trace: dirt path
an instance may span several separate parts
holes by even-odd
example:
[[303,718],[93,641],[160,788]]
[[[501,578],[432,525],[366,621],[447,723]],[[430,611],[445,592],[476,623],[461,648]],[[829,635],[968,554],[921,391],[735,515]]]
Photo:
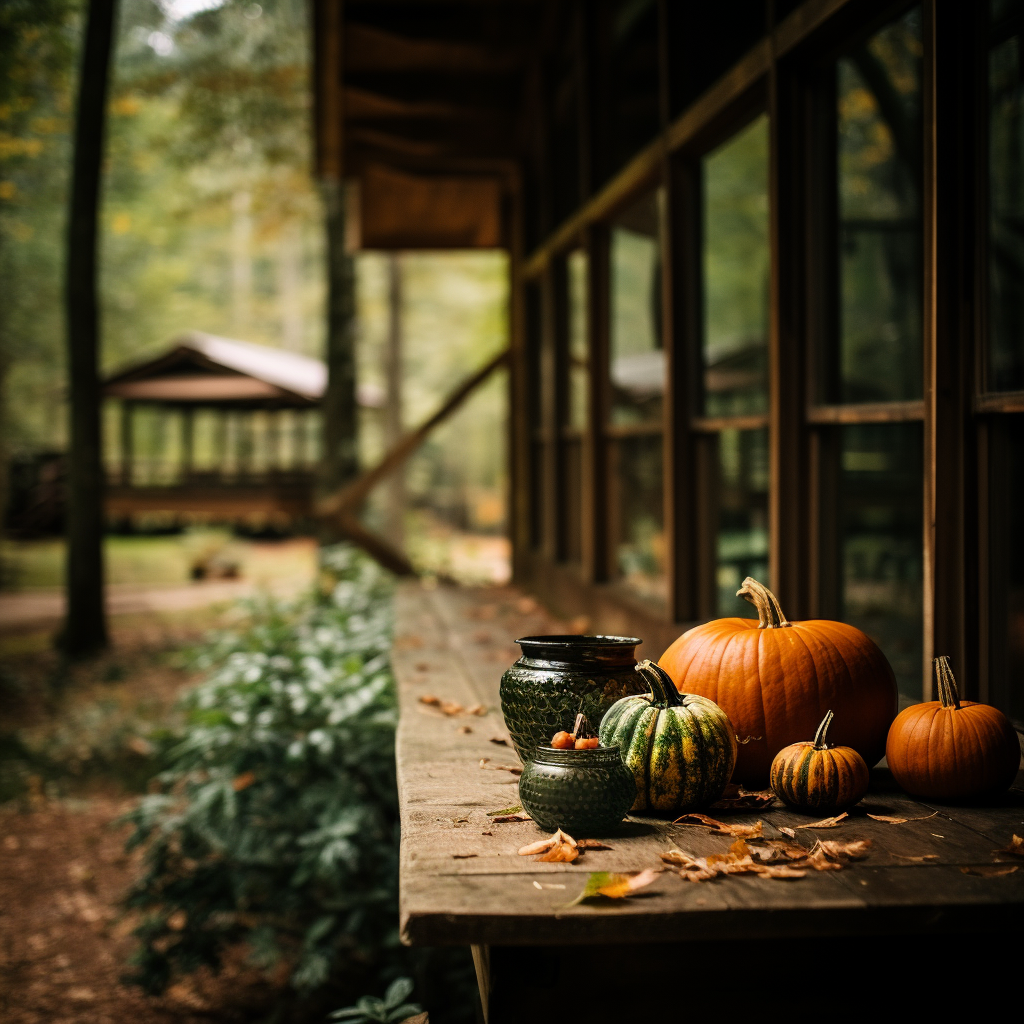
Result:
[[265,1009],[272,993],[267,983],[237,955],[216,978],[204,971],[171,987],[162,997],[153,998],[121,980],[135,943],[131,935],[135,922],[122,913],[118,903],[138,868],[137,859],[124,853],[125,828],[112,825],[132,802],[106,798],[48,804],[36,798],[34,808],[0,807],[0,1019],[7,1024],[122,1024],[150,1024],[248,1021]]

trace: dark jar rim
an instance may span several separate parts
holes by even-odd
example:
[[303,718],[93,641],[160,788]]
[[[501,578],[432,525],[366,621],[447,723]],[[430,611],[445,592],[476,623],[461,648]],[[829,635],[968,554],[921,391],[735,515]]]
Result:
[[644,641],[636,637],[608,635],[536,635],[519,638],[516,642],[522,650],[526,659],[570,664],[592,663],[629,665],[635,662],[634,649]]
[[621,764],[620,749],[618,745],[583,749],[564,749],[541,746],[537,748],[531,762],[549,765],[570,766],[585,768],[612,766]]

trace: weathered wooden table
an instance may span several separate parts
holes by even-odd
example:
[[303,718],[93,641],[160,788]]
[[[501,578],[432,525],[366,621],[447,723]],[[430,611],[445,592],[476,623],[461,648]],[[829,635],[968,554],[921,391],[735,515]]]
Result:
[[[518,655],[516,636],[556,631],[540,609],[512,589],[476,591],[405,584],[398,593],[394,662],[401,709],[397,751],[402,823],[400,900],[402,940],[409,945],[471,945],[486,1021],[535,1021],[561,1007],[577,1020],[621,1020],[694,1002],[698,990],[736,999],[759,992],[771,977],[776,1001],[779,978],[794,980],[803,998],[833,993],[836,1007],[885,998],[878,986],[877,967],[900,964],[904,980],[927,970],[931,983],[970,965],[987,972],[981,1003],[1024,967],[1024,862],[993,853],[1024,832],[1024,778],[995,806],[953,807],[917,802],[900,793],[884,770],[874,771],[872,791],[844,823],[826,832],[799,831],[797,841],[810,848],[816,838],[873,841],[869,856],[844,868],[787,881],[744,875],[695,884],[666,871],[649,887],[627,899],[591,901],[568,908],[592,871],[633,872],[660,865],[659,853],[676,847],[700,856],[727,850],[729,838],[656,819],[636,818],[607,840],[612,850],[587,852],[572,864],[540,863],[516,851],[544,835],[532,821],[494,824],[486,813],[518,803],[517,775],[499,766],[519,764],[512,748],[493,741],[507,738],[498,702],[499,676]],[[765,821],[765,835],[785,839],[775,826],[796,827],[810,819],[777,805],[756,813],[718,813],[729,822]],[[487,709],[486,715],[448,715],[420,701],[424,695]],[[851,981],[868,969],[875,972],[871,998]],[[868,818],[866,812],[924,820],[891,825]],[[918,1009],[927,995],[945,1002],[928,984],[916,995]],[[995,970],[1003,958],[1012,976]],[[996,863],[1009,873],[990,874]]]

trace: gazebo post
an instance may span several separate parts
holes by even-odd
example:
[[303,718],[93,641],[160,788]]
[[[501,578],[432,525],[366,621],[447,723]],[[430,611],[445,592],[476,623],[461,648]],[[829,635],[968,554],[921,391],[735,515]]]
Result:
[[181,483],[188,483],[192,478],[194,463],[194,406],[182,406],[182,448]]
[[125,487],[132,487],[133,450],[133,425],[134,403],[123,399],[120,406],[120,445],[121,467],[121,484]]
[[223,406],[219,406],[215,409],[216,421],[216,470],[219,483],[225,483],[227,476],[227,467],[226,463],[228,435],[228,409]]

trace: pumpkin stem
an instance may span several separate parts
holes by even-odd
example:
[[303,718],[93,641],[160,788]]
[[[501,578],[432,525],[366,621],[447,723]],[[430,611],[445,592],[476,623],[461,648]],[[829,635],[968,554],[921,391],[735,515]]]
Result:
[[645,660],[635,665],[635,671],[640,674],[651,687],[654,703],[662,704],[668,707],[679,706],[683,703],[680,694],[668,673],[663,669],[649,660]]
[[822,750],[827,749],[826,735],[833,718],[833,712],[829,710],[820,724],[815,735],[813,743],[813,749],[818,750]]
[[944,708],[960,709],[960,701],[958,687],[947,656],[938,656],[933,661],[938,688],[940,702]]
[[786,618],[776,597],[770,590],[751,577],[746,577],[736,595],[743,597],[756,607],[760,621],[759,629],[787,627],[791,625]]

